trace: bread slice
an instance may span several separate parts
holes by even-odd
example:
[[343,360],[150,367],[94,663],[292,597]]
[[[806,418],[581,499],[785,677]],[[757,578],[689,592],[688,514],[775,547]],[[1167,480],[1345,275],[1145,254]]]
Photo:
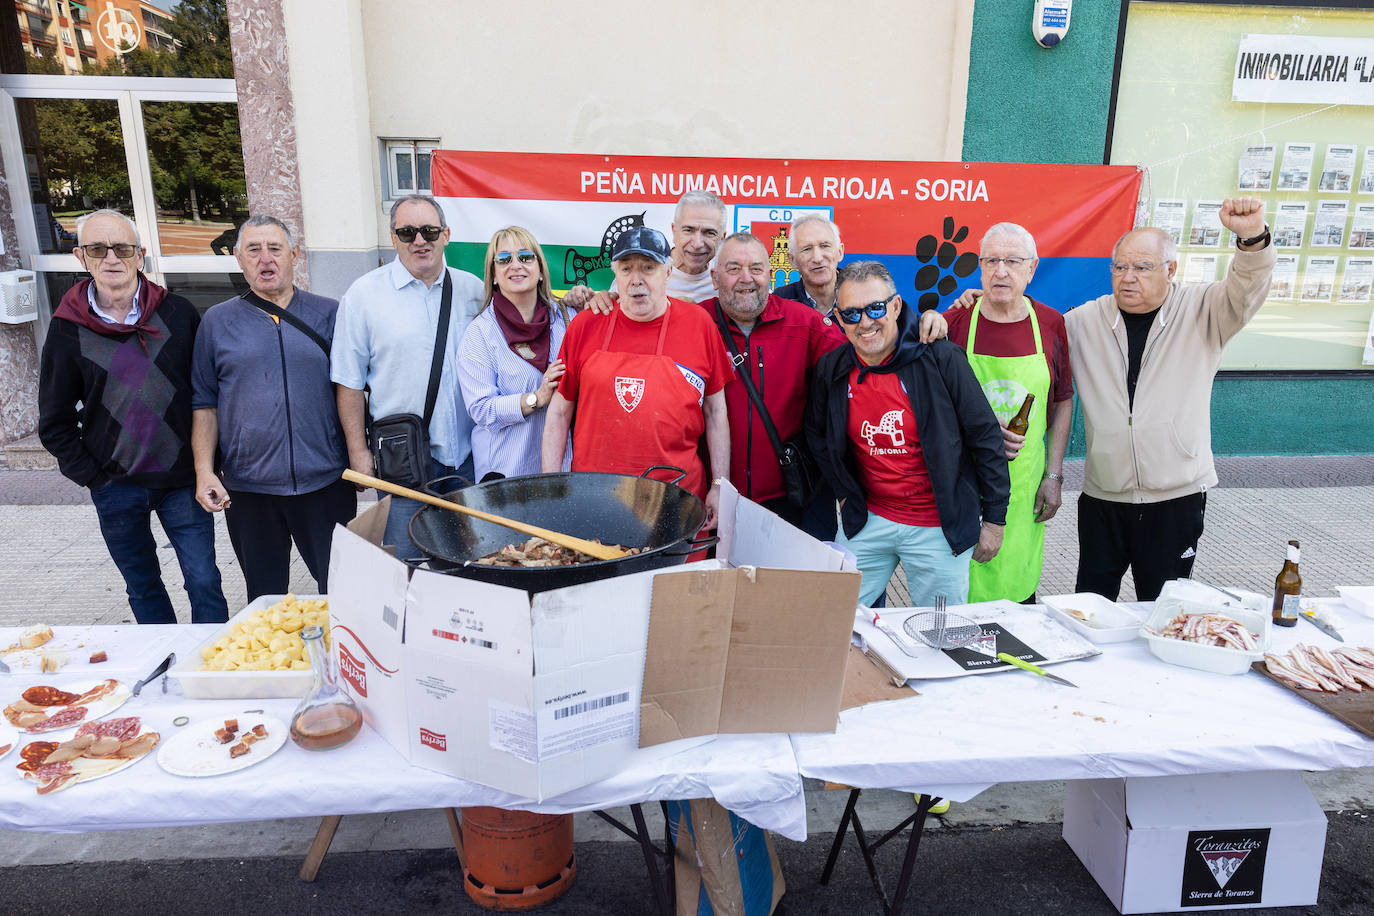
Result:
[[21,648],[26,649],[36,648],[50,641],[54,635],[50,625],[37,624],[28,628],[21,633],[19,644]]

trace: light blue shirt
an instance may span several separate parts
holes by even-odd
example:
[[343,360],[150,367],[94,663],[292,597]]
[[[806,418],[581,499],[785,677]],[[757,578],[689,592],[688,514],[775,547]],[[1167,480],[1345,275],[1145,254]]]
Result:
[[[428,289],[396,259],[358,278],[340,299],[331,351],[331,381],[355,390],[370,388],[369,413],[375,418],[404,413],[423,415],[442,293],[442,278]],[[481,306],[483,283],[471,274],[447,266],[453,285],[450,325],[436,403],[429,427],[432,458],[452,468],[462,464],[471,452],[472,423],[462,399],[453,358],[453,342],[461,337]]]
[[[536,409],[527,418],[523,415],[521,403],[526,394],[536,391],[543,381],[543,373],[511,349],[495,317],[494,309],[489,304],[471,324],[453,349],[464,402],[474,425],[471,436],[475,476],[479,481],[487,472],[496,471],[507,477],[541,473],[540,452],[546,408]],[[551,361],[557,358],[567,326],[555,305],[550,311]],[[570,470],[571,448],[566,447],[563,470]]]
[[121,320],[117,320],[99,307],[96,295],[95,283],[91,282],[87,287],[88,302],[95,315],[108,324],[119,324],[132,325],[136,324],[141,314],[140,309],[140,297],[142,285],[141,279],[135,291],[131,308],[126,317]]

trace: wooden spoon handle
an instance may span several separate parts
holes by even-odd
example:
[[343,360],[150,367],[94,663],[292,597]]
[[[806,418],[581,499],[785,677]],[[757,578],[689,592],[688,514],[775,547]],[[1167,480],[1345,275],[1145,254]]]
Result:
[[618,559],[627,555],[627,551],[612,545],[602,544],[547,529],[458,504],[454,502],[375,477],[358,473],[350,468],[343,471],[342,478],[358,485],[373,487],[381,491],[491,522],[600,559]]

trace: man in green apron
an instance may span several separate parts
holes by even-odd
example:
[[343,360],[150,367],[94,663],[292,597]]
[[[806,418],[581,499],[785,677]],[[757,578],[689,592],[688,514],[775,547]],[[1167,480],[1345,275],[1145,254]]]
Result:
[[[1002,425],[1011,477],[1011,496],[1001,552],[988,563],[971,563],[968,598],[972,602],[999,599],[1033,601],[1041,573],[1045,522],[1055,515],[1061,503],[1062,465],[1071,426],[1073,392],[1066,330],[1063,315],[1023,294],[1038,265],[1034,239],[1022,226],[1002,222],[990,228],[982,239],[980,257],[983,294],[973,308],[948,310],[950,340],[965,347],[968,361]],[[1017,413],[1028,393],[1035,396],[1026,434],[1020,437],[1005,428]]]

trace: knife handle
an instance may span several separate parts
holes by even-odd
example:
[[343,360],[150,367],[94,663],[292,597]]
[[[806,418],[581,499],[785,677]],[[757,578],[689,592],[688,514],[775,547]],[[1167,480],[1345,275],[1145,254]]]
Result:
[[1042,668],[1033,664],[1017,658],[1005,652],[999,652],[996,657],[1000,660],[1019,668],[1042,676],[1048,673]]

